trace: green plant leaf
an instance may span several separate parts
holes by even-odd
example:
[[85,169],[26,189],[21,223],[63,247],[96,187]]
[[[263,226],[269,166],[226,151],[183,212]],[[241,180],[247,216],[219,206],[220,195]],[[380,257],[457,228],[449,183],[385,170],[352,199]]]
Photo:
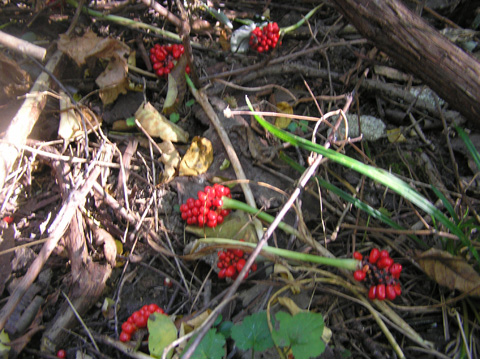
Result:
[[179,121],[180,117],[179,113],[175,112],[173,113],[171,113],[169,119],[172,123],[177,123]]
[[472,156],[477,167],[480,171],[480,155],[478,151],[475,147],[467,133],[460,127],[456,125],[455,128],[461,138],[464,142]]
[[431,188],[437,196],[443,203],[445,207],[450,214],[450,215],[458,226],[459,222],[459,219],[452,206],[448,200],[439,189],[437,189],[434,185],[430,184]]
[[305,312],[299,313],[292,317],[291,315],[285,312],[278,312],[275,320],[279,322],[279,329],[273,331],[272,335],[275,342],[278,346],[285,347],[290,347],[296,359],[306,359],[319,356],[325,349],[325,344],[322,339],[322,335],[324,328],[323,316],[319,313]]
[[[385,186],[391,189],[420,208],[428,214],[435,218],[439,221],[461,240],[462,244],[468,247],[470,252],[479,264],[480,262],[480,256],[478,252],[471,242],[459,228],[452,222],[437,208],[427,199],[405,182],[384,169],[373,167],[335,151],[284,131],[277,128],[261,117],[255,114],[254,116],[260,125],[280,139],[307,150],[316,152],[342,165],[368,177]],[[254,111],[250,100],[246,97],[247,104],[252,112]]]
[[[148,321],[148,326],[149,336],[148,343],[150,355],[157,358],[161,358],[164,350],[167,346],[177,339],[177,329],[169,316],[159,313],[155,313],[150,315]],[[173,354],[173,349],[167,354],[167,358],[171,358]]]
[[274,346],[268,325],[266,312],[259,312],[246,317],[242,323],[233,327],[231,333],[231,337],[235,340],[236,344],[240,349],[245,350],[252,349],[256,351],[263,351]]
[[[216,330],[212,328],[207,333],[203,339],[197,347],[191,357],[191,359],[222,359],[225,353],[224,346],[226,342],[224,336],[216,332]],[[193,337],[186,346],[185,351],[189,348],[195,337]]]

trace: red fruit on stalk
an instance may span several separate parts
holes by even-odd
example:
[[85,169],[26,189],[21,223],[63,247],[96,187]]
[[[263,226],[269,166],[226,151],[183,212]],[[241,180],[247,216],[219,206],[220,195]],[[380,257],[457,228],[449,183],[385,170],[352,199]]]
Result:
[[390,284],[386,286],[386,296],[389,300],[393,300],[395,299],[397,295],[395,289],[393,285]]
[[131,338],[131,334],[125,333],[127,332],[122,331],[119,337],[119,340],[122,342],[126,342],[130,341]]
[[381,257],[377,262],[377,267],[381,269],[387,269],[395,262],[389,257]]
[[223,222],[225,218],[229,213],[230,211],[222,208],[223,204],[222,196],[231,198],[230,190],[228,188],[216,183],[213,187],[209,186],[205,187],[204,191],[198,191],[197,193],[198,199],[188,198],[186,202],[180,206],[181,216],[183,220],[187,221],[188,225],[196,224],[200,227],[204,227],[205,225],[212,228]]
[[[168,75],[175,65],[178,59],[183,55],[184,51],[183,45],[163,45],[155,44],[153,48],[150,49],[150,59],[152,63],[152,66],[156,74],[160,77],[164,77]],[[190,72],[190,68],[186,66],[185,70],[186,74]]]
[[386,297],[386,288],[384,284],[378,284],[376,288],[376,298],[379,300],[384,300]]
[[354,279],[357,281],[363,281],[366,277],[366,272],[362,270],[356,270],[354,273]]
[[59,349],[61,350],[58,350],[56,355],[58,359],[59,358],[62,359],[66,358],[66,351],[63,349]]
[[369,290],[368,295],[369,299],[374,300],[376,297],[376,292],[377,294],[376,289],[378,287],[374,286],[371,286]]
[[399,279],[402,269],[402,265],[398,263],[393,263],[389,269],[390,272],[395,279]]
[[225,276],[228,277],[233,277],[236,273],[236,267],[234,265],[230,265],[226,270],[225,272]]
[[361,261],[363,259],[363,255],[360,253],[356,251],[353,254],[353,258]]
[[369,257],[369,261],[371,264],[375,264],[378,260],[380,257],[380,252],[377,248],[373,248],[370,253]]
[[269,51],[277,46],[280,35],[279,32],[280,30],[277,23],[273,22],[268,24],[261,29],[257,27],[253,30],[250,36],[249,44],[252,49],[260,53]]
[[123,332],[124,332],[131,335],[137,330],[137,328],[134,323],[130,323],[127,321],[128,322],[124,322],[121,327]]

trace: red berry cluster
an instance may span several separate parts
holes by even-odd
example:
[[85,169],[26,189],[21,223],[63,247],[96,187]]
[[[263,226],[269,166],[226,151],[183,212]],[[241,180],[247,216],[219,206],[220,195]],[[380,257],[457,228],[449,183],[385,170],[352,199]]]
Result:
[[254,50],[260,53],[268,51],[276,47],[280,36],[279,31],[278,23],[274,22],[273,23],[269,23],[261,29],[257,26],[252,32],[249,42],[250,47]]
[[145,328],[147,325],[148,319],[151,314],[156,312],[158,313],[165,314],[164,310],[157,305],[153,303],[149,305],[145,305],[139,310],[134,312],[122,325],[122,331],[119,338],[121,342],[125,342],[129,341],[134,333],[140,328]]
[[225,217],[230,213],[230,210],[222,209],[223,202],[222,198],[223,196],[231,198],[231,194],[229,188],[219,184],[214,184],[214,187],[206,186],[204,191],[198,191],[197,195],[198,199],[188,198],[186,202],[180,206],[181,215],[183,220],[186,220],[188,225],[197,225],[201,227],[207,226],[212,228],[223,222]]
[[402,269],[402,265],[393,261],[387,250],[380,250],[374,247],[370,252],[368,258],[364,258],[359,252],[354,252],[354,258],[358,260],[362,261],[362,269],[356,270],[354,273],[354,279],[358,281],[362,281],[366,280],[370,287],[368,297],[373,300],[374,299],[383,300],[387,298],[390,300],[394,300],[397,296],[401,295],[401,287],[399,281]]
[[[227,249],[229,250],[219,251],[218,254],[218,261],[217,266],[220,270],[217,276],[221,279],[228,277],[234,280],[237,278],[238,274],[243,268],[245,266],[248,255],[239,249]],[[250,271],[256,271],[257,265],[255,262],[251,267]],[[245,279],[248,276],[247,272]]]
[[[155,44],[153,48],[150,49],[150,59],[152,63],[154,71],[159,77],[166,76],[171,72],[175,65],[177,60],[181,57],[184,52],[184,46],[176,44],[164,45]],[[190,72],[190,67],[187,64],[185,71],[188,75]]]

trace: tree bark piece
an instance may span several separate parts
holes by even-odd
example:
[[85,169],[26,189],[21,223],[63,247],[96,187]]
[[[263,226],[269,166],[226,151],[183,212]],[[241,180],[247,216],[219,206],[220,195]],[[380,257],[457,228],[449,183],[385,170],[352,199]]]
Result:
[[455,109],[468,119],[473,126],[480,127],[480,63],[472,56],[463,51],[397,0],[332,0],[338,9],[359,32],[392,58],[398,65],[420,78]]

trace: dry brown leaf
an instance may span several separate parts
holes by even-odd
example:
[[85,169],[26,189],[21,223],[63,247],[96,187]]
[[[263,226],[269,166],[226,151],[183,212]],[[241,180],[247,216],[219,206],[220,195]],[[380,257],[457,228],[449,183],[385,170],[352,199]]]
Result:
[[126,53],[127,55],[130,51],[129,47],[123,43],[113,38],[99,38],[93,31],[89,30],[81,37],[71,38],[64,34],[61,34],[58,43],[58,48],[74,60],[79,67],[86,63],[87,58],[92,57],[107,59],[111,58],[114,53],[123,58]]
[[122,42],[109,37],[105,38],[100,38],[89,29],[82,37],[76,38],[71,38],[62,34],[58,43],[58,48],[69,56],[80,66],[84,65],[89,58],[96,59],[104,59],[109,61],[107,67],[96,80],[97,85],[101,88],[100,97],[104,105],[114,102],[120,93],[126,94],[128,86],[127,75],[128,69],[126,55],[130,53],[130,48]]
[[447,252],[433,248],[417,256],[417,261],[426,274],[439,284],[453,290],[456,289],[471,296],[480,297],[480,276],[468,262],[463,257],[454,256]]

